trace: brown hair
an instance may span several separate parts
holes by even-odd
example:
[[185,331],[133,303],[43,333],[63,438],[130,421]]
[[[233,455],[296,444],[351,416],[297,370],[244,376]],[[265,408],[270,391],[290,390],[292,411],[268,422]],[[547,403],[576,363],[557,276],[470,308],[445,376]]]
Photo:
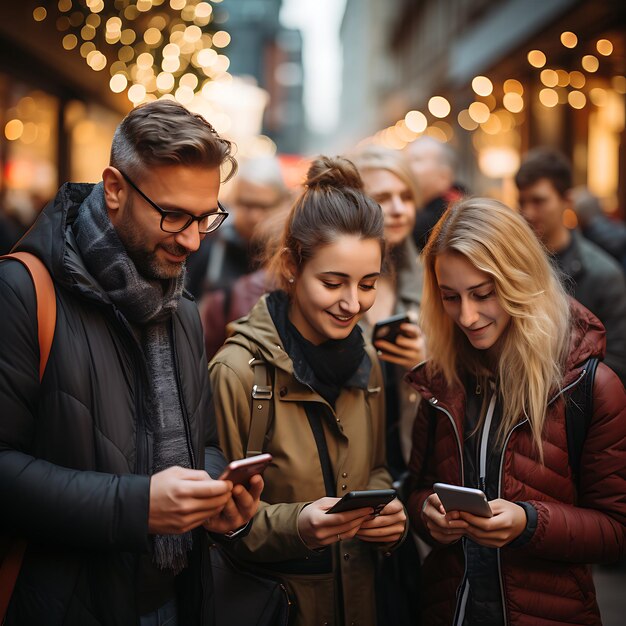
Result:
[[384,257],[385,248],[382,211],[377,203],[364,193],[363,184],[357,169],[351,161],[340,157],[333,158],[321,156],[312,162],[308,172],[304,190],[292,206],[282,235],[281,244],[267,263],[268,270],[280,288],[289,291],[288,275],[290,267],[294,265],[298,271],[313,257],[319,247],[333,243],[341,235],[356,235],[363,239],[377,239]]
[[201,115],[195,114],[177,103],[166,100],[158,100],[137,107],[128,114],[117,128],[113,138],[110,156],[110,165],[123,171],[131,177],[140,177],[144,170],[150,166],[175,165],[179,164],[193,166],[222,167],[225,163],[229,163],[229,170],[224,180],[230,179],[237,171],[237,163],[233,155],[231,142],[219,136],[213,127]]
[[561,196],[565,196],[566,192],[572,187],[572,170],[568,159],[561,153],[552,149],[540,147],[529,151],[525,157],[515,177],[515,181],[518,189],[525,189],[542,179],[548,179]]

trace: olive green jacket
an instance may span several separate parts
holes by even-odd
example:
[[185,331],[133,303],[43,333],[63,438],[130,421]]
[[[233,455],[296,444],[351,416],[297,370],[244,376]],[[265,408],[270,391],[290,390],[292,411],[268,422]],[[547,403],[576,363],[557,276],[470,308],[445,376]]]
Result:
[[[304,560],[316,554],[305,545],[298,532],[297,521],[301,510],[309,503],[326,495],[318,452],[304,407],[306,402],[327,403],[318,393],[296,380],[291,359],[285,352],[267,307],[265,295],[247,316],[231,325],[229,338],[209,365],[220,441],[227,459],[236,459],[244,456],[250,426],[251,396],[254,374],[250,359],[262,357],[273,377],[273,408],[264,451],[273,454],[273,461],[264,474],[265,485],[261,504],[248,533],[234,548],[241,559],[257,566],[271,568],[273,563],[294,559]],[[390,488],[391,479],[385,467],[384,401],[380,366],[370,345],[367,352],[371,365],[369,380],[362,388],[348,386],[341,392],[331,419],[323,419],[323,426],[336,482],[336,492],[340,496],[351,490]],[[294,603],[295,625],[346,624],[375,625],[374,567],[381,546],[352,539],[339,542],[331,546],[334,573],[325,574],[280,574]],[[343,591],[343,621],[336,584],[340,580]]]

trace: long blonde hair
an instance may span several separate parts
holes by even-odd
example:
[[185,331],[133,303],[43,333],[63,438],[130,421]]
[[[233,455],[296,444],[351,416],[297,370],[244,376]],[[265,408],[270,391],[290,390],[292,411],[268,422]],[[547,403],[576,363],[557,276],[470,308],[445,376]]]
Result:
[[435,273],[435,262],[438,255],[447,252],[459,252],[479,270],[488,274],[494,281],[496,295],[501,306],[512,318],[501,339],[502,345],[495,375],[503,409],[496,442],[501,446],[509,430],[525,416],[529,421],[533,438],[542,459],[542,433],[550,394],[561,388],[569,340],[570,316],[568,298],[544,249],[522,217],[504,204],[488,198],[470,198],[448,208],[435,227],[422,254],[424,265],[424,289],[421,312],[421,322],[427,341],[433,371],[442,371],[449,385],[460,385],[462,374],[471,374],[484,381],[489,373],[484,352],[474,349],[465,335],[445,312]]

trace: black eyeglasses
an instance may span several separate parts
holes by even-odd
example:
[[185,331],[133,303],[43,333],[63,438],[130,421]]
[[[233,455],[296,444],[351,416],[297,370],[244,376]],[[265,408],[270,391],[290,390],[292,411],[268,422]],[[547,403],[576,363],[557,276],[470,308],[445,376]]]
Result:
[[171,233],[178,233],[183,231],[189,227],[194,221],[198,221],[199,231],[200,234],[207,234],[216,230],[223,222],[228,217],[229,213],[225,211],[223,206],[218,202],[219,211],[215,211],[198,216],[194,216],[184,211],[174,211],[164,210],[139,189],[139,188],[123,171],[118,170],[123,177],[136,192],[153,208],[160,213],[161,217],[160,227],[164,232]]

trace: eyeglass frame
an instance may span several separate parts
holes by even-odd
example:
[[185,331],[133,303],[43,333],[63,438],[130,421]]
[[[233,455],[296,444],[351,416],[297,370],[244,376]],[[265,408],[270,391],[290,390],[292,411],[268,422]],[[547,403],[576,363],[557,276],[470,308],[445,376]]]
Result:
[[[186,230],[194,222],[199,222],[211,215],[219,216],[221,219],[216,220],[216,225],[206,232],[199,231],[202,235],[211,233],[218,229],[229,215],[218,199],[218,211],[212,211],[199,216],[194,216],[184,211],[180,210],[169,211],[162,208],[145,194],[130,178],[126,173],[118,168],[119,172],[128,184],[153,208],[161,215],[160,228],[163,232],[170,234],[177,234]],[[182,215],[186,216],[188,220],[185,226],[177,230],[173,231],[165,230],[163,226],[163,222],[168,214]]]

